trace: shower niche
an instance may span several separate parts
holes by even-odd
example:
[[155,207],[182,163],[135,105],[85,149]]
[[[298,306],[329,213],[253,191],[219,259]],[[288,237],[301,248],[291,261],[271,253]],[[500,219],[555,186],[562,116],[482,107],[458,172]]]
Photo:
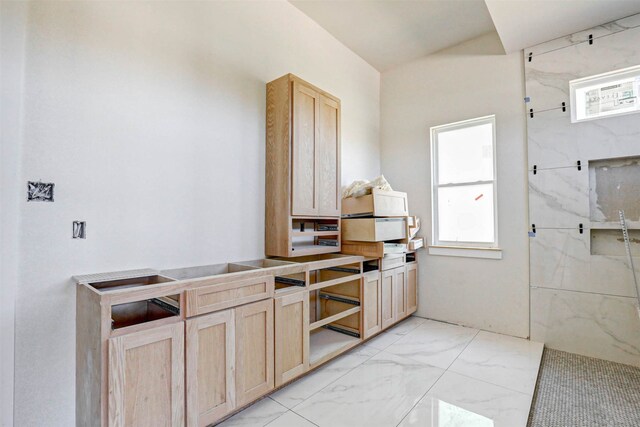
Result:
[[619,210],[624,211],[628,228],[632,252],[633,256],[640,256],[640,156],[618,158],[589,161],[589,208],[591,224],[590,237],[591,255],[618,256],[625,256],[624,242],[620,224]]

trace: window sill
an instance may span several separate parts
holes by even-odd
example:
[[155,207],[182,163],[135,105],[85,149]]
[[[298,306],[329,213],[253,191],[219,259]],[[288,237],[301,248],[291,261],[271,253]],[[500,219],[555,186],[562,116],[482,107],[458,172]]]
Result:
[[428,250],[430,255],[461,257],[476,258],[489,259],[502,260],[502,250],[498,248],[463,247],[445,246],[429,246]]

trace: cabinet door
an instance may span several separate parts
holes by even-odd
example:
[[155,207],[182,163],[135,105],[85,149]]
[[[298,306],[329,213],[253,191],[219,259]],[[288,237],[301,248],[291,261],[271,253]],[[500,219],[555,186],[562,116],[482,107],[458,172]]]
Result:
[[394,279],[395,275],[393,270],[388,270],[381,273],[381,300],[382,306],[381,310],[382,322],[382,329],[385,329],[395,322],[395,318],[394,314],[395,310],[395,306]]
[[309,302],[307,290],[289,295],[275,298],[275,386],[277,387],[303,374],[308,370],[309,362],[309,335],[308,331],[309,317]]
[[292,211],[293,216],[318,215],[318,155],[319,133],[319,93],[297,82],[293,82],[293,125],[291,179],[292,196],[291,194]]
[[363,308],[364,312],[363,316],[364,320],[364,340],[381,331],[382,327],[382,304],[381,275],[378,271],[374,272],[366,273],[363,278],[364,285],[363,294]]
[[407,264],[406,288],[407,286],[407,315],[413,314],[417,309],[417,299],[418,277],[418,265],[416,261],[416,263]]
[[336,101],[325,96],[320,95],[320,122],[318,157],[319,183],[318,192],[319,216],[331,216],[340,217],[341,213],[340,174],[340,104]]
[[407,292],[406,267],[402,266],[392,270],[394,273],[394,278],[393,285],[395,300],[394,302],[395,306],[394,320],[398,321],[408,316],[407,305]]
[[235,380],[234,376],[235,364],[235,334],[233,309],[227,310],[195,318],[186,321],[186,372],[187,394],[187,427],[203,427],[211,424],[225,416],[235,408]]
[[108,360],[108,385],[109,393],[108,412],[109,426],[116,427],[134,426],[175,427],[184,426],[185,417],[184,412],[185,393],[184,386],[184,322],[154,328],[109,339]]
[[273,327],[274,317],[274,304],[272,299],[265,300],[235,308],[236,355],[236,405],[240,407],[255,400],[274,388],[274,331]]

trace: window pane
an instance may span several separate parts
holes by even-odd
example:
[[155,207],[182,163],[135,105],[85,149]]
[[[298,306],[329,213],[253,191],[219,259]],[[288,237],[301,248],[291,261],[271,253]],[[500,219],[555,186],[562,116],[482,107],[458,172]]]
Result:
[[438,188],[438,237],[440,241],[490,243],[494,243],[494,219],[493,184],[479,184],[466,186]]
[[493,138],[492,123],[484,123],[484,124],[438,132],[437,137],[438,173],[438,184],[474,182],[479,181],[488,181],[493,179]]

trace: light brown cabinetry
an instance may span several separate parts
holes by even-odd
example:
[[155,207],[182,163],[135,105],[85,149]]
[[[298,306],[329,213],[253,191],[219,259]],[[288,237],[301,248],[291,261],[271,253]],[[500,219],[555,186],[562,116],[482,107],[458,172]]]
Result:
[[274,298],[275,336],[275,386],[277,387],[305,373],[309,367],[309,333],[308,329],[309,315],[309,296],[307,291],[301,291]]
[[407,315],[413,314],[417,309],[418,266],[417,262],[407,263],[407,273],[406,277],[407,289]]
[[374,335],[382,330],[382,299],[381,274],[377,271],[372,271],[363,275],[363,303],[364,307],[363,320],[363,338],[366,339]]
[[265,216],[266,220],[265,251],[268,256],[294,257],[340,251],[340,214],[341,210],[340,177],[340,100],[316,87],[294,76],[289,74],[267,84],[266,169],[266,195]]
[[108,360],[108,393],[109,405],[108,422],[109,426],[155,426],[182,427],[185,421],[184,394],[184,323],[181,322],[128,334],[109,339]]
[[274,388],[274,352],[273,327],[274,317],[273,312],[274,308],[272,299],[265,300],[235,308],[235,326],[236,338],[235,342],[236,360],[235,386],[236,392],[236,405],[240,407],[250,403]]
[[405,266],[393,269],[394,274],[393,281],[394,304],[394,317],[395,321],[399,321],[407,316],[407,291],[406,268]]
[[235,409],[235,326],[234,311],[231,309],[195,318],[186,320],[186,345],[187,427],[203,427],[211,424],[220,419]]
[[395,305],[394,279],[395,275],[394,270],[381,271],[381,317],[382,329],[385,329],[395,323],[394,309]]

